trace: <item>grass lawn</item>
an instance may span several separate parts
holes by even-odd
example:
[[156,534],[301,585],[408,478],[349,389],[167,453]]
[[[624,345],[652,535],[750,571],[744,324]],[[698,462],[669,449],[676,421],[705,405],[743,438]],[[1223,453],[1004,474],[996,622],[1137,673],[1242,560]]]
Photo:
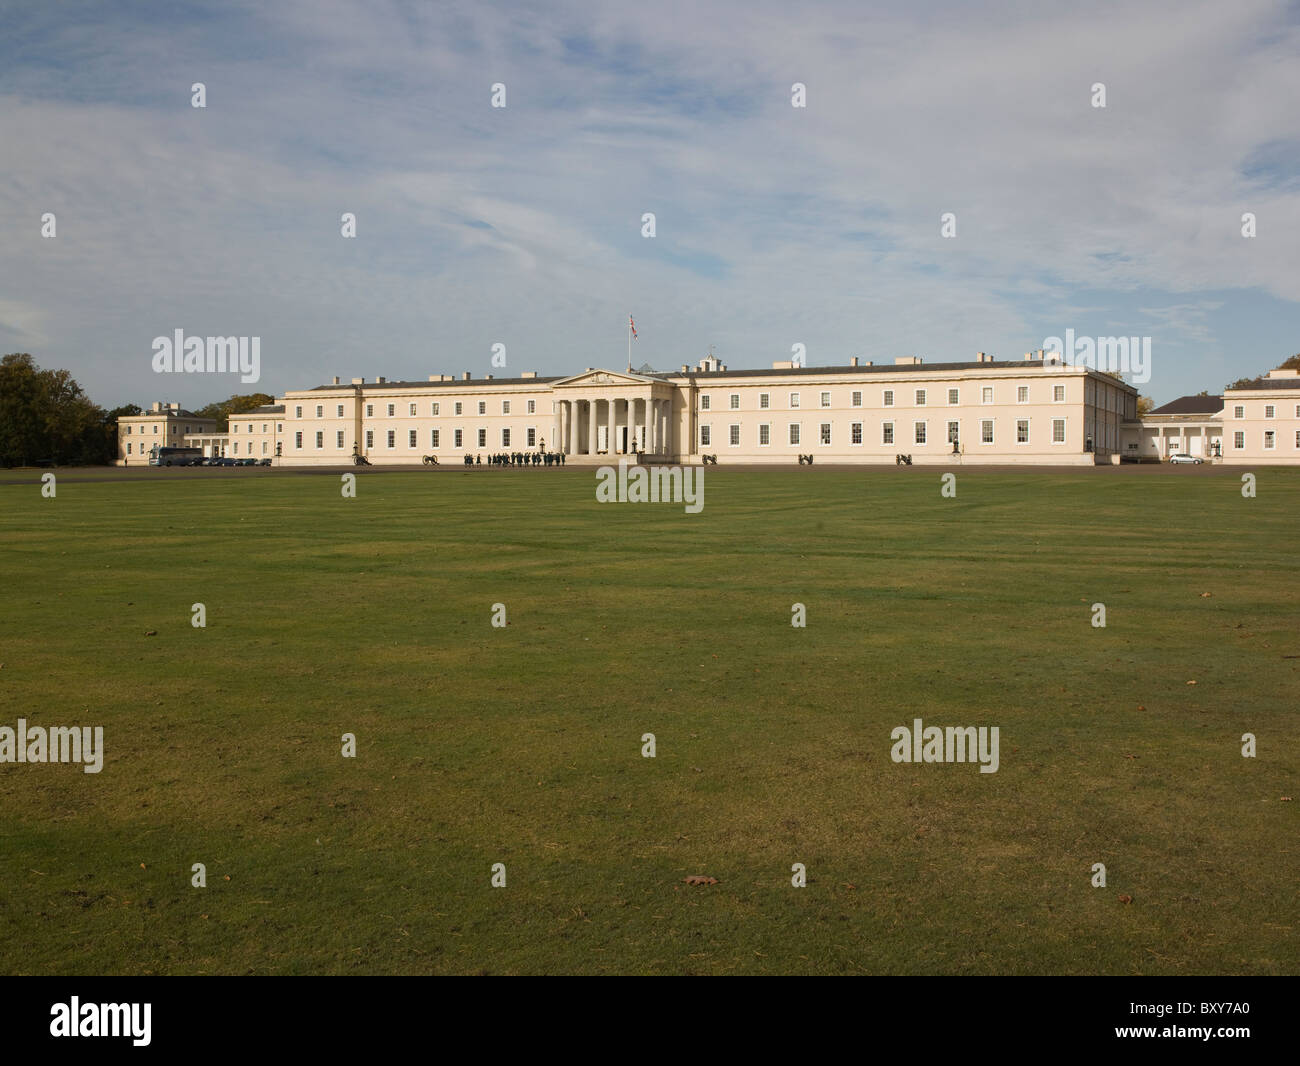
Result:
[[[938,469],[750,470],[708,468],[701,514],[676,505],[598,505],[592,470],[363,472],[355,499],[342,498],[338,475],[249,470],[239,477],[135,475],[123,480],[60,478],[56,499],[41,498],[38,477],[0,486],[0,725],[103,725],[106,755],[99,775],[71,765],[0,764],[0,973],[505,973],[1274,974],[1300,971],[1297,900],[1300,739],[1300,565],[1296,541],[1300,469],[1259,468],[1258,498],[1242,498],[1238,472],[957,472],[958,497],[941,499]],[[892,762],[890,731],[919,717],[928,725],[1000,727],[1000,768]],[[206,863],[207,888],[190,887],[193,863]],[[343,733],[357,735],[357,758],[340,757]],[[806,864],[808,887],[791,886],[791,864]],[[1244,732],[1258,737],[1258,757],[1242,758]],[[792,604],[806,605],[807,628],[791,627]],[[657,757],[642,758],[642,734],[656,734]],[[1092,864],[1106,864],[1107,887],[1092,888]],[[508,627],[491,626],[493,603],[505,604]],[[496,862],[507,866],[506,888],[489,884]],[[207,628],[191,626],[191,605],[202,602]],[[1106,605],[1106,628],[1090,625],[1096,602]]]

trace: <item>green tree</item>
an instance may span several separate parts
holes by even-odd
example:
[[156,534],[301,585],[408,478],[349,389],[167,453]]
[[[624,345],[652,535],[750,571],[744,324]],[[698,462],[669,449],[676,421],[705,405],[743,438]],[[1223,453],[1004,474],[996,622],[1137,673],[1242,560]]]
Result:
[[102,424],[104,412],[94,404],[66,370],[41,370],[29,353],[14,353],[0,358],[0,462],[7,466],[26,465],[49,459],[61,464],[104,461]]
[[215,419],[217,423],[217,432],[223,433],[229,430],[229,418],[231,414],[238,414],[264,405],[273,404],[275,400],[274,396],[262,393],[243,395],[233,395],[226,400],[209,404],[193,413],[198,417]]

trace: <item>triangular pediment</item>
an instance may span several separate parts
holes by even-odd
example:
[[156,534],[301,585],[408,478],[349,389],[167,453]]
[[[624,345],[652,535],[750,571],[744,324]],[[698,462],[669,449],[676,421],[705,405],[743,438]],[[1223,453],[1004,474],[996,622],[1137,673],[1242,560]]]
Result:
[[597,368],[550,383],[552,388],[572,386],[602,385],[645,385],[658,383],[659,379],[634,372],[618,371]]

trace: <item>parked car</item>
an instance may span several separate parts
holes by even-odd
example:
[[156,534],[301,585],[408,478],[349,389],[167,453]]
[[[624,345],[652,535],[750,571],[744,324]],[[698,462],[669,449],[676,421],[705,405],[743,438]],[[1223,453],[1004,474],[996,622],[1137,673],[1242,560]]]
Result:
[[1177,464],[1181,463],[1200,464],[1204,461],[1200,457],[1196,457],[1189,454],[1180,452],[1172,454],[1169,459],[1169,463]]
[[268,467],[272,465],[271,458],[264,458],[258,461],[258,465]]

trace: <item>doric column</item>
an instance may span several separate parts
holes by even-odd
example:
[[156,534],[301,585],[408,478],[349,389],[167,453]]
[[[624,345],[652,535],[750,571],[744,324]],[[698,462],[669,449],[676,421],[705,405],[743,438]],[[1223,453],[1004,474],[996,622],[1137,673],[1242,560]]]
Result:
[[587,425],[588,447],[588,454],[595,455],[597,448],[598,441],[597,432],[597,409],[595,400],[586,400],[588,419]]
[[607,408],[607,451],[611,456],[616,452],[614,439],[616,418],[616,402],[613,398],[606,400]]

